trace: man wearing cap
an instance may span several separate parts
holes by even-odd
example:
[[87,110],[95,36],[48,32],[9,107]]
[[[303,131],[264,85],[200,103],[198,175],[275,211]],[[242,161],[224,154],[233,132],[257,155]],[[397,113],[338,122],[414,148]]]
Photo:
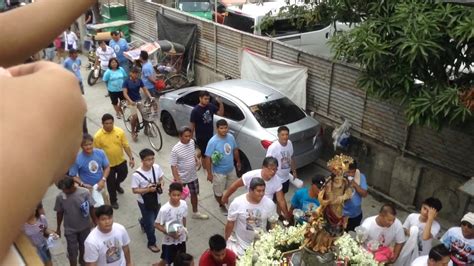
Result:
[[470,212],[465,214],[461,220],[461,227],[452,227],[445,233],[441,239],[441,241],[449,250],[451,254],[451,260],[457,265],[474,265],[474,227],[473,229],[474,221],[474,212]]
[[112,40],[109,41],[109,46],[114,50],[120,65],[126,72],[127,73],[129,73],[129,63],[128,59],[124,56],[124,52],[128,51],[129,50],[129,46],[127,42],[124,38],[121,38],[121,36],[120,31],[112,31],[111,34]]
[[[289,215],[293,215],[293,210],[297,209],[301,210],[306,213],[315,211],[320,205],[318,199],[318,195],[321,189],[325,182],[325,177],[322,175],[315,175],[311,181],[311,186],[302,188],[296,191],[293,196],[291,200],[291,205]],[[300,218],[304,220],[304,216]]]

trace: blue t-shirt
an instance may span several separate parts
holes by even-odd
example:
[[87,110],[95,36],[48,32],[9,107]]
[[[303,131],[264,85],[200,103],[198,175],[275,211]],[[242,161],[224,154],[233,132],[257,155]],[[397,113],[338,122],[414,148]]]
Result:
[[206,156],[211,157],[213,153],[219,153],[220,160],[216,163],[213,162],[213,172],[221,174],[227,174],[233,170],[234,166],[234,159],[233,152],[237,145],[234,137],[230,133],[226,133],[228,134],[223,138],[217,135],[217,134],[210,139],[207,146],[205,154]]
[[138,79],[134,81],[130,78],[127,78],[123,83],[122,88],[127,88],[127,92],[132,101],[136,102],[141,100],[140,89],[140,88],[144,87],[144,85],[141,79]]
[[105,73],[102,79],[106,82],[108,91],[113,92],[119,92],[123,91],[122,88],[124,81],[128,76],[124,69],[121,67],[117,68],[119,69],[114,70],[108,69]]
[[318,199],[312,198],[310,197],[309,192],[309,187],[304,187],[302,188],[297,190],[294,194],[291,200],[291,206],[295,209],[299,209],[305,212],[310,211],[315,211],[320,205]]
[[204,107],[200,106],[199,104],[194,107],[191,113],[190,122],[195,123],[195,132],[197,140],[206,140],[210,139],[213,135],[213,115],[218,112],[218,108],[214,105],[210,103]]
[[83,183],[88,184],[92,186],[96,184],[100,181],[103,176],[103,169],[109,167],[109,162],[103,150],[94,148],[92,154],[88,155],[82,151],[78,154],[75,162],[73,166],[69,170],[69,176],[76,176],[78,175]]
[[152,65],[150,61],[146,62],[148,63],[143,64],[142,69],[141,78],[143,82],[143,83],[147,89],[151,90],[155,88],[155,84],[152,83],[148,78],[148,77],[156,75]]
[[65,68],[74,73],[79,82],[82,82],[82,77],[80,72],[81,60],[78,58],[74,59],[74,60],[69,57],[64,61],[64,63],[63,64]]
[[[360,215],[362,212],[361,203],[362,205],[362,197],[353,189],[352,197],[351,199],[346,201],[344,205],[343,215],[348,217],[350,218],[354,218]],[[361,173],[360,176],[360,187],[365,190],[369,189],[368,188],[365,175]],[[351,181],[354,182],[356,181]]]
[[129,48],[128,44],[126,40],[122,38],[121,37],[117,43],[114,39],[113,41],[113,39],[109,41],[109,46],[114,50],[117,57],[117,60],[121,63],[126,62],[127,60],[123,53],[129,49]]

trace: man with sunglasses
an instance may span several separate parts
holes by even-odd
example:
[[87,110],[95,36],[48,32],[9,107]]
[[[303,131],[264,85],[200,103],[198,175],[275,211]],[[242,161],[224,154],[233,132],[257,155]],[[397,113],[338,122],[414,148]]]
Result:
[[448,230],[443,236],[441,240],[444,245],[448,248],[451,254],[451,259],[455,265],[474,265],[474,227],[473,229],[474,221],[474,212],[470,212],[465,214],[461,220],[461,227],[453,227]]

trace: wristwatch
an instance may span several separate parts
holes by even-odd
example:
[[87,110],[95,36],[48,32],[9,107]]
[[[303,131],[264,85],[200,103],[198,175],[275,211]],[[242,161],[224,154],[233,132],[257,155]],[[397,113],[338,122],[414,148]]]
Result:
[[102,180],[105,181],[107,180],[106,177],[102,177]]

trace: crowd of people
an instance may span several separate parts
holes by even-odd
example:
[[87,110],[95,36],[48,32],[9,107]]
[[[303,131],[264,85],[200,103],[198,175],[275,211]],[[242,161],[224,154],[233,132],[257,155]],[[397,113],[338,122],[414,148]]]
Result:
[[[131,175],[131,192],[137,195],[137,205],[142,217],[137,220],[146,236],[148,249],[155,254],[161,252],[161,259],[156,265],[191,265],[192,256],[186,253],[186,240],[190,232],[186,229],[188,209],[186,198],[190,198],[193,220],[209,219],[208,215],[198,211],[199,180],[198,172],[201,164],[211,184],[217,205],[228,218],[221,235],[213,235],[209,241],[211,247],[201,255],[199,265],[235,265],[236,261],[255,240],[255,235],[266,230],[279,219],[293,222],[293,213],[296,209],[306,212],[314,211],[320,205],[319,198],[320,191],[327,184],[327,178],[319,174],[312,177],[310,186],[298,189],[294,194],[288,207],[285,197],[291,182],[297,177],[289,128],[285,126],[278,127],[278,139],[269,148],[260,169],[251,170],[238,178],[236,172],[240,167],[238,143],[229,131],[227,122],[223,119],[216,121],[215,135],[213,127],[213,115],[224,110],[223,104],[218,107],[209,102],[210,94],[206,91],[201,91],[198,105],[193,108],[189,126],[178,129],[179,141],[172,147],[169,160],[173,182],[166,185],[163,167],[155,163],[155,152],[146,148],[139,152],[140,164],[136,163],[124,130],[114,125],[114,115],[108,114],[102,115],[102,127],[93,135],[84,133],[80,151],[67,176],[57,184],[62,191],[58,194],[54,208],[57,213],[57,227],[54,232],[49,229],[44,217],[35,213],[25,225],[25,230],[33,224],[42,225],[44,237],[54,233],[61,237],[61,225],[63,221],[69,261],[71,265],[88,263],[124,265],[132,262],[128,245],[133,243],[122,225],[113,222],[113,209],[119,209],[116,193],[125,193],[121,185],[127,178],[129,169],[135,169]],[[345,175],[352,189],[352,197],[344,203],[344,215],[346,219],[346,231],[352,231],[359,227],[365,228],[369,245],[377,245],[376,259],[397,265],[438,265],[447,262],[457,265],[468,265],[473,262],[472,248],[474,243],[474,213],[467,213],[461,220],[461,226],[449,229],[441,239],[442,245],[432,246],[433,239],[437,239],[441,228],[436,218],[443,205],[439,199],[431,197],[424,200],[419,213],[411,213],[403,223],[398,219],[395,207],[387,203],[382,206],[378,215],[363,218],[362,199],[368,195],[366,177],[353,161]],[[50,262],[51,258],[44,241],[38,241],[38,230],[30,235],[45,262]],[[234,198],[228,205],[229,200],[239,187],[245,187],[247,192]],[[162,195],[167,189],[169,200],[165,203]],[[157,231],[163,234],[160,241],[156,235]],[[96,225],[91,232],[91,223]]]
[[[199,180],[196,175],[202,165],[212,186],[216,202],[222,212],[227,215],[227,222],[221,233],[209,238],[209,248],[200,255],[199,265],[236,265],[236,260],[252,243],[259,231],[266,231],[268,222],[275,222],[274,216],[287,221],[293,219],[293,210],[311,211],[319,206],[319,192],[327,182],[324,176],[312,176],[310,186],[301,188],[295,192],[288,207],[285,197],[290,183],[298,177],[294,159],[289,127],[278,127],[278,139],[271,145],[262,161],[262,168],[246,172],[239,178],[234,170],[241,170],[238,144],[230,132],[226,120],[216,121],[216,135],[213,126],[213,114],[222,114],[224,106],[218,99],[218,107],[211,103],[209,93],[203,90],[199,96],[199,104],[193,109],[190,119],[190,126],[179,129],[179,140],[172,149],[169,163],[174,181],[165,185],[163,167],[155,163],[155,153],[149,149],[140,150],[140,165],[136,162],[128,141],[123,130],[114,125],[114,115],[108,114],[102,115],[102,126],[93,136],[89,134],[84,121],[81,148],[67,174],[56,183],[59,190],[54,207],[57,217],[56,231],[52,229],[45,216],[42,204],[38,204],[34,212],[24,221],[23,230],[37,249],[39,256],[47,266],[53,262],[48,248],[50,240],[64,236],[67,244],[67,254],[70,265],[133,265],[133,259],[130,253],[130,246],[135,240],[130,238],[126,229],[118,223],[114,222],[113,213],[119,209],[117,194],[126,193],[121,184],[127,179],[129,168],[134,170],[131,176],[132,193],[137,195],[137,205],[141,215],[139,223],[146,234],[148,249],[153,253],[161,253],[161,259],[156,265],[194,265],[194,256],[187,254],[186,243],[188,235],[194,234],[186,229],[188,208],[186,198],[190,193],[193,220],[209,219],[208,215],[198,211]],[[397,217],[396,209],[390,204],[383,204],[378,215],[364,218],[362,211],[362,199],[367,196],[367,184],[365,175],[358,169],[357,163],[352,163],[346,175],[352,190],[352,197],[344,203],[344,214],[347,218],[346,231],[364,227],[368,234],[368,243],[376,243],[381,246],[378,256],[389,263],[404,265],[472,265],[474,261],[474,213],[470,212],[463,215],[459,226],[451,227],[441,238],[441,244],[433,246],[433,241],[439,237],[440,225],[435,219],[442,206],[440,199],[430,198],[424,199],[419,213],[410,214],[403,224]],[[140,90],[147,97],[156,97],[154,71],[146,52],[139,54],[142,64],[141,79],[137,79],[138,69],[128,71],[118,55],[127,49],[115,39],[120,50],[113,48],[115,54],[106,61],[109,74],[103,76],[118,120],[122,115],[120,109],[115,108],[118,100],[127,100],[130,106],[135,106],[141,97]],[[81,63],[74,45],[74,35],[66,30],[63,47],[69,51],[69,57],[63,63],[64,67],[74,73],[83,93],[82,78],[80,72]],[[56,73],[69,83],[68,76],[52,66],[41,64],[7,69],[8,75],[16,77],[29,75],[49,69],[49,74]],[[246,193],[236,197],[227,205],[231,196],[240,187],[246,187]],[[65,22],[74,19],[75,10],[63,10]],[[46,189],[45,185],[31,190],[33,198]],[[6,67],[19,60],[3,55]],[[18,208],[28,210],[26,200],[18,202]],[[73,134],[62,134],[62,139],[74,140]],[[156,231],[162,233],[160,249],[156,236]],[[78,3],[78,9],[82,9],[92,2]],[[166,190],[169,197],[168,202],[161,199]],[[72,145],[60,148],[69,151],[75,150]],[[55,134],[51,134],[53,141],[61,138]],[[8,87],[15,85],[13,81],[4,83]],[[78,113],[83,114],[85,109],[82,105]],[[60,124],[69,125],[65,120],[59,120]],[[74,115],[67,120],[78,121]],[[34,49],[19,47],[27,52]],[[41,0],[37,6],[46,5]],[[61,3],[52,0],[51,5]]]

